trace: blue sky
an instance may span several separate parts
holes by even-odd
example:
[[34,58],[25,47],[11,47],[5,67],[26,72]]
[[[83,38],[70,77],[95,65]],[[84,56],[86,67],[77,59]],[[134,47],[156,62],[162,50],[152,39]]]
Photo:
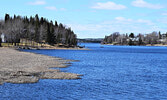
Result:
[[167,32],[167,1],[165,0],[1,0],[0,7],[0,18],[3,19],[5,14],[7,13],[11,15],[15,15],[13,14],[24,16],[35,16],[35,14],[37,14],[41,17],[45,17],[49,19],[50,20],[57,20],[59,24],[60,22],[67,26],[72,28],[79,38],[102,38],[106,35],[108,35],[114,32],[127,33],[133,32],[138,33],[149,33],[153,31],[156,31]]

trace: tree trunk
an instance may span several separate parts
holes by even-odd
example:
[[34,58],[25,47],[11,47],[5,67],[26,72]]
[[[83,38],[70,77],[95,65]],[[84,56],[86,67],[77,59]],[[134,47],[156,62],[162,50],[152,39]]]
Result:
[[2,39],[0,37],[0,48],[2,46],[1,43],[2,43]]
[[14,46],[17,46],[15,41]]

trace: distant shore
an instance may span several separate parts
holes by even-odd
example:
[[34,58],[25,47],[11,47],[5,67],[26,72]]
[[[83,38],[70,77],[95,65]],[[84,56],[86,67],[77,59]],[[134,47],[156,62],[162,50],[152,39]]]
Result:
[[[150,45],[152,44],[146,44],[148,45],[131,45],[133,46],[158,46],[163,47],[167,47],[167,45],[159,44]],[[129,45],[115,45],[116,46],[131,46]],[[113,45],[115,44],[101,44],[104,45],[110,45],[115,46]]]
[[156,44],[152,45],[149,44],[145,46],[159,46],[166,47],[167,45],[160,44]]
[[35,83],[39,81],[41,79],[80,79],[80,76],[82,75],[77,74],[61,72],[60,70],[54,69],[50,69],[53,68],[63,68],[68,67],[68,64],[73,60],[64,60],[60,58],[57,58],[43,55],[26,52],[22,52],[14,49],[6,48],[0,48],[0,84],[7,83]]

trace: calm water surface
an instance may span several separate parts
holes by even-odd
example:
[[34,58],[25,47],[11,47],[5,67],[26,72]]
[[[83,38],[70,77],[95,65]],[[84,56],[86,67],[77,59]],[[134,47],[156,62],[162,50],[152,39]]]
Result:
[[102,49],[100,44],[82,44],[91,49],[90,51],[78,50],[26,50],[29,52],[33,52],[47,55],[52,56],[60,57],[65,59],[80,60],[80,62],[73,62],[71,67],[65,68],[60,70],[74,73],[83,74],[82,79],[78,80],[40,80],[40,82],[35,84],[14,84],[6,83],[0,87],[0,99],[22,100],[26,99],[28,100],[39,99],[48,100],[46,99],[63,100],[123,100],[167,100],[167,47],[142,47],[136,46],[132,47],[126,46],[102,46]]

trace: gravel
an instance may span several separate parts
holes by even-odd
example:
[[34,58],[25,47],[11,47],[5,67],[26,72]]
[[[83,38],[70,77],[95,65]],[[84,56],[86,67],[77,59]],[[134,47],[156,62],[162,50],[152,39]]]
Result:
[[8,48],[0,48],[0,84],[2,84],[6,82],[11,83],[35,83],[39,81],[41,79],[80,79],[80,76],[82,75],[77,74],[61,72],[60,70],[52,69],[56,67],[59,68],[63,68],[67,67],[71,60],[64,60],[60,58],[51,57],[49,56],[32,53],[26,52],[22,52],[14,49]]

